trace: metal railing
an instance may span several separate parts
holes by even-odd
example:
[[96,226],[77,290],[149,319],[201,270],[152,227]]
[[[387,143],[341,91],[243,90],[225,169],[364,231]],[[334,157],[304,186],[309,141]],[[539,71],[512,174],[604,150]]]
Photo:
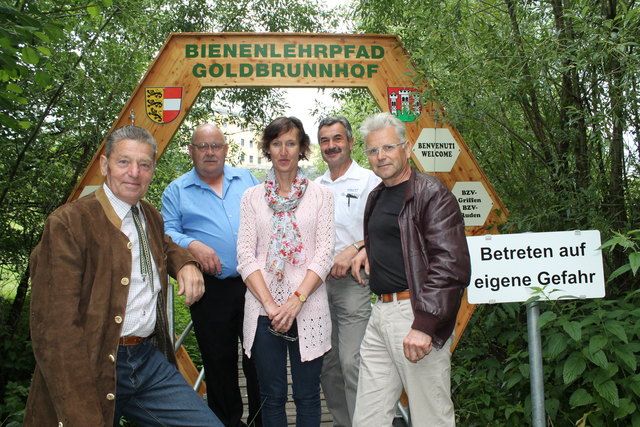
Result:
[[[168,315],[170,336],[173,342],[175,336],[175,330],[174,297],[174,288],[170,282],[170,292],[167,292],[167,311]],[[185,328],[174,343],[174,352],[178,351],[187,337],[191,332],[193,328],[193,322],[191,319]],[[198,376],[193,386],[193,390],[197,391],[200,387],[204,379],[204,368],[201,368]]]

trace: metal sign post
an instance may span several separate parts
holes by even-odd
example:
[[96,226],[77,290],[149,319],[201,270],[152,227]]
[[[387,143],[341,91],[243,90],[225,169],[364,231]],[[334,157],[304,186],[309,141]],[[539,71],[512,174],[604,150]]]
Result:
[[544,387],[543,376],[541,341],[541,337],[538,324],[539,318],[539,310],[537,302],[531,302],[526,305],[527,309],[528,349],[529,347],[530,380],[532,415],[532,427],[545,427]]
[[[475,236],[467,237],[472,263],[472,276],[469,288],[469,302],[477,304],[487,303],[526,302],[534,296],[549,300],[585,298],[602,298],[605,294],[605,283],[602,259],[600,234],[598,230],[575,231]],[[526,303],[529,353],[532,427],[546,427],[541,340],[538,302]]]

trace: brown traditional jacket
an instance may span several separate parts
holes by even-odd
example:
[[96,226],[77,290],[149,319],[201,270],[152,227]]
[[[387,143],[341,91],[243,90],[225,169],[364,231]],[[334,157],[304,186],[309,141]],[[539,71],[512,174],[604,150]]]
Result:
[[[430,334],[434,347],[441,348],[452,333],[455,326],[456,319],[464,289],[469,283],[471,272],[470,260],[464,227],[464,222],[458,203],[453,195],[440,180],[435,177],[412,170],[405,193],[403,204],[398,219],[405,269],[414,317],[412,328]],[[365,208],[364,227],[365,244],[369,252],[368,222],[384,184],[380,183],[370,194]]]
[[[120,230],[121,221],[113,209],[101,187],[93,194],[63,206],[49,216],[40,242],[31,254],[30,269],[32,282],[30,327],[36,366],[24,418],[24,426],[66,426],[93,427],[113,425],[116,386],[115,361],[127,301],[132,260],[129,240]],[[168,274],[174,276],[184,264],[195,261],[186,250],[176,245],[165,235],[161,215],[148,202],[141,202],[152,254],[162,283],[155,335],[155,343],[171,360],[175,361],[169,336],[166,314],[162,301],[166,301]]]

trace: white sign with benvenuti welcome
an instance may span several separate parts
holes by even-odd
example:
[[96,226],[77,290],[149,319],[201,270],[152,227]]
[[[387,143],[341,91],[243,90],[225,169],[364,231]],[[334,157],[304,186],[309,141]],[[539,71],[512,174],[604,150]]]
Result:
[[600,231],[595,230],[587,231],[571,231],[473,236],[467,237],[472,265],[472,275],[468,290],[468,299],[471,304],[490,303],[523,302],[538,294],[542,300],[601,298],[605,296],[605,281],[601,251],[597,248],[601,245]]

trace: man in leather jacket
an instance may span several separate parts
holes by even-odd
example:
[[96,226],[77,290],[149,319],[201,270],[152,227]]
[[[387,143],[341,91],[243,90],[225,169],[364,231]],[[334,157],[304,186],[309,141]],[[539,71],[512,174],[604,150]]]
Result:
[[360,272],[362,266],[369,275],[369,286],[377,296],[361,347],[361,363],[353,426],[391,425],[395,411],[395,405],[403,388],[407,393],[413,425],[438,426],[455,426],[453,405],[450,394],[450,350],[456,318],[463,292],[470,280],[470,262],[464,229],[464,221],[455,197],[437,178],[412,170],[409,161],[411,150],[403,123],[389,113],[380,113],[369,118],[362,124],[361,132],[366,144],[366,152],[373,171],[383,182],[370,193],[365,211],[364,224],[365,249],[353,259],[351,271],[358,282],[364,282]]

